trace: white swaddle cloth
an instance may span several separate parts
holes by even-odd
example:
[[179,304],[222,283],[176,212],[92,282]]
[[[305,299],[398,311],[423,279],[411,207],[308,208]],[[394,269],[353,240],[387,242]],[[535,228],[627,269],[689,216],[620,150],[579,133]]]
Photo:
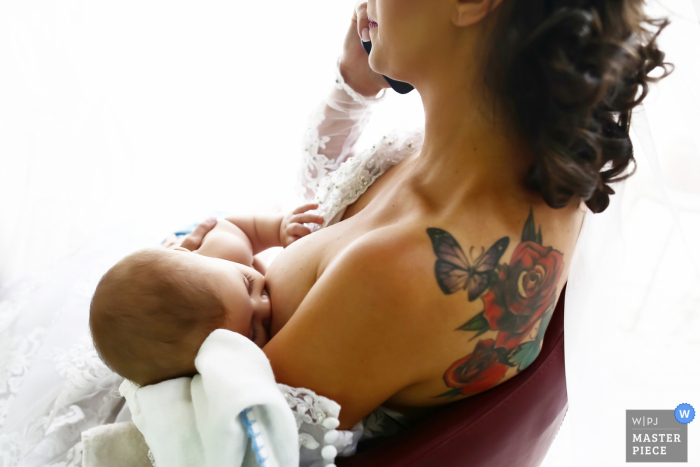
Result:
[[[299,465],[299,438],[295,418],[285,398],[278,388],[268,360],[262,350],[242,335],[219,329],[211,333],[203,343],[195,360],[195,366],[199,374],[192,378],[183,377],[140,388],[126,380],[119,389],[126,399],[135,424],[143,435],[157,467],[232,466],[295,467]],[[242,416],[250,426],[251,437],[246,425]]]

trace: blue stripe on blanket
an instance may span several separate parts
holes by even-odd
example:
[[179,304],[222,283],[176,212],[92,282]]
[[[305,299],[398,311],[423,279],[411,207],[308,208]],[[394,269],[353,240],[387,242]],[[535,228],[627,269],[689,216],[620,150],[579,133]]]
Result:
[[256,460],[261,467],[269,467],[267,451],[264,445],[264,441],[262,440],[260,428],[252,412],[252,408],[246,408],[240,415],[242,423],[246,426],[248,435],[251,440],[251,444],[256,456]]

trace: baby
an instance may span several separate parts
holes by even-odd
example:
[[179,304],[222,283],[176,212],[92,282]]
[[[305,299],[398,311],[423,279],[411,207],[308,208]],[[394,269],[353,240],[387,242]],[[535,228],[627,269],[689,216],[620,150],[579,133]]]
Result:
[[199,249],[193,252],[180,247],[168,249],[162,247],[143,249],[123,258],[103,276],[96,289],[90,306],[90,327],[96,349],[105,363],[120,375],[142,386],[196,373],[194,360],[202,343],[213,330],[222,328],[244,335],[261,347],[269,340],[268,329],[271,318],[270,300],[263,275],[254,268],[254,255],[270,247],[287,245],[311,232],[302,223],[323,223],[322,216],[306,212],[319,206],[307,203],[286,215],[243,217],[229,217],[220,221],[205,237]]

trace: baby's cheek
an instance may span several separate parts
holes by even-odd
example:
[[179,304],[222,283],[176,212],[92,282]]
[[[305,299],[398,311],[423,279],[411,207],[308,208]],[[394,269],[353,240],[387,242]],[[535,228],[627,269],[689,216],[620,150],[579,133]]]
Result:
[[235,310],[229,309],[226,313],[226,317],[221,321],[223,321],[219,326],[219,328],[228,330],[242,335],[247,338],[251,338],[253,329],[253,315],[252,310]]

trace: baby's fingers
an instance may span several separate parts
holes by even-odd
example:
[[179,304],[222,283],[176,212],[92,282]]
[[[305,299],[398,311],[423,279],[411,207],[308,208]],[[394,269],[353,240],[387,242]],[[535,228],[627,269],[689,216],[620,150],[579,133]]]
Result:
[[289,236],[301,238],[311,233],[311,230],[307,227],[301,224],[297,223],[293,223],[288,225],[287,229],[287,233]]
[[191,251],[199,249],[205,236],[217,225],[217,219],[215,216],[211,216],[196,227],[193,232],[185,236],[181,246]]
[[289,220],[289,224],[297,223],[301,224],[305,223],[309,223],[322,224],[324,220],[323,216],[317,214],[309,213],[304,213],[300,214],[296,214],[292,216]]
[[296,208],[292,211],[292,214],[298,214],[306,212],[310,210],[318,208],[318,203],[312,202],[314,203],[308,203],[303,205]]

